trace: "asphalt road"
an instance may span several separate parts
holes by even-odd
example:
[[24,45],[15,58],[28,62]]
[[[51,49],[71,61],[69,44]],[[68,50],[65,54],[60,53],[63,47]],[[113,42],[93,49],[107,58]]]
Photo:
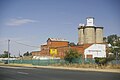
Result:
[[120,73],[115,73],[99,72],[95,72],[79,71],[63,70],[50,69],[34,68],[17,67],[0,67],[0,80],[120,80]]

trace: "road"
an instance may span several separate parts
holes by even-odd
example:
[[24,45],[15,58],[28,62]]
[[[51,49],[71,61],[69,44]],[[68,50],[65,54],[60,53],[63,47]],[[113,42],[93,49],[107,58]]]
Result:
[[100,72],[96,72],[80,71],[64,70],[51,69],[35,68],[18,67],[0,67],[0,80],[120,80],[120,73],[114,73]]

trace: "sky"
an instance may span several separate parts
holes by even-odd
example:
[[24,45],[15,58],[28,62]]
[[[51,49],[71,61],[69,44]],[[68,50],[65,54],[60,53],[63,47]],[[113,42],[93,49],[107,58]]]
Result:
[[120,1],[118,0],[0,0],[0,54],[3,54],[8,48],[8,39],[10,39],[10,51],[11,55],[19,56],[17,55],[22,54],[28,51],[31,52],[31,51],[40,50],[40,45],[46,42],[48,38],[62,38],[66,39],[70,42],[78,43],[78,28],[80,23],[86,24],[86,17],[94,17],[95,19],[95,25],[98,26],[104,27],[104,36],[113,35],[111,34],[116,34],[120,36],[120,10]]

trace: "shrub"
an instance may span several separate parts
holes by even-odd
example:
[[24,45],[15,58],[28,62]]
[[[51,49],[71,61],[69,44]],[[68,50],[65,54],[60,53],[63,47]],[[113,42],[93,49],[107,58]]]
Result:
[[70,63],[76,62],[74,61],[80,59],[82,55],[80,54],[75,50],[69,49],[69,50],[64,53],[66,54],[64,58],[65,60],[66,61]]
[[107,63],[107,59],[105,58],[101,58],[95,57],[95,63],[99,65],[105,65]]

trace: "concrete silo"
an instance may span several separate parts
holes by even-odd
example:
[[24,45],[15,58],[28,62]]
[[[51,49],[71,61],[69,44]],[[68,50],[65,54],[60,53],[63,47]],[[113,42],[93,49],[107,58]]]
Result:
[[92,26],[87,26],[87,28],[86,26],[84,30],[85,34],[85,44],[88,44],[95,43],[95,28]]
[[95,31],[94,22],[94,18],[92,17],[88,17],[87,19],[87,23],[84,29],[85,33],[85,44],[88,44],[95,43]]
[[87,24],[85,25],[79,25],[78,32],[78,44],[81,44],[79,45],[84,44],[88,44],[99,43],[103,43],[103,27],[95,27],[94,22],[94,18],[92,17],[87,17]]
[[83,25],[79,25],[78,32],[78,40],[79,42],[77,43],[81,45],[84,44],[84,26]]
[[103,43],[103,27],[96,27],[96,43]]

